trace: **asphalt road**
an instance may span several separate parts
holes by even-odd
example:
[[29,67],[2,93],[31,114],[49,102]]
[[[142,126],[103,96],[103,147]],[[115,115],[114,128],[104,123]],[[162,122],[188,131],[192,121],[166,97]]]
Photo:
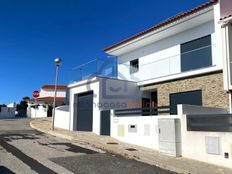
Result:
[[122,157],[106,153],[98,149],[93,149],[89,147],[84,147],[72,142],[39,132],[30,128],[29,124],[30,120],[26,119],[15,119],[13,120],[0,120],[0,174],[10,174],[14,173],[31,174],[35,173],[48,174],[58,173],[65,174],[73,173],[84,174],[175,174],[172,172],[166,171],[162,169],[139,162],[134,160],[130,160]]

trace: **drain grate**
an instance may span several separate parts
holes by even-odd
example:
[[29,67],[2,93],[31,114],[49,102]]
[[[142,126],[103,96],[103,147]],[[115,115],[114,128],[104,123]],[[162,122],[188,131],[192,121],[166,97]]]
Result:
[[132,148],[128,148],[125,150],[130,151],[139,151],[136,149]]
[[112,145],[118,145],[118,143],[114,142],[107,142],[107,144]]

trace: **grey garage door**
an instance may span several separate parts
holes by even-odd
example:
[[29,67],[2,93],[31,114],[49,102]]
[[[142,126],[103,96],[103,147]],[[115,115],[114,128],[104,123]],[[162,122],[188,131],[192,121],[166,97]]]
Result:
[[202,91],[200,90],[195,90],[197,91],[193,91],[177,93],[170,94],[170,113],[173,115],[177,114],[177,105],[180,104],[198,105],[202,106]]
[[79,94],[78,93],[77,112],[77,130],[80,131],[92,131],[93,113],[93,93],[91,90],[90,92]]

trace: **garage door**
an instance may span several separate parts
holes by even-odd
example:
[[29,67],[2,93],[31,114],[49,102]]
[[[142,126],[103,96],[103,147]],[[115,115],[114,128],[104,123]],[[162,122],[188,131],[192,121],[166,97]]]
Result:
[[93,91],[85,93],[79,94],[78,93],[77,106],[77,130],[80,131],[92,131],[93,113]]
[[177,114],[177,105],[179,104],[183,104],[198,105],[202,106],[202,91],[200,90],[196,90],[198,91],[193,91],[178,93],[170,94],[170,113],[173,115]]

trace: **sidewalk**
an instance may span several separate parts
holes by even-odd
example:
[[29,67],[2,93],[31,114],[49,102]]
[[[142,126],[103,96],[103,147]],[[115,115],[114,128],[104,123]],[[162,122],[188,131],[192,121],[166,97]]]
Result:
[[[232,169],[225,168],[197,161],[184,158],[177,158],[164,155],[156,151],[138,146],[133,145],[121,142],[111,137],[105,136],[99,136],[93,133],[85,132],[72,132],[60,129],[56,129],[52,132],[50,129],[51,121],[50,123],[50,118],[42,118],[34,120],[30,123],[31,127],[36,129],[42,132],[46,133],[62,138],[68,139],[79,144],[101,149],[110,153],[121,155],[131,159],[134,159],[146,163],[153,165],[169,170],[179,173],[190,174],[232,174]],[[129,151],[125,149],[136,149],[136,151]]]

